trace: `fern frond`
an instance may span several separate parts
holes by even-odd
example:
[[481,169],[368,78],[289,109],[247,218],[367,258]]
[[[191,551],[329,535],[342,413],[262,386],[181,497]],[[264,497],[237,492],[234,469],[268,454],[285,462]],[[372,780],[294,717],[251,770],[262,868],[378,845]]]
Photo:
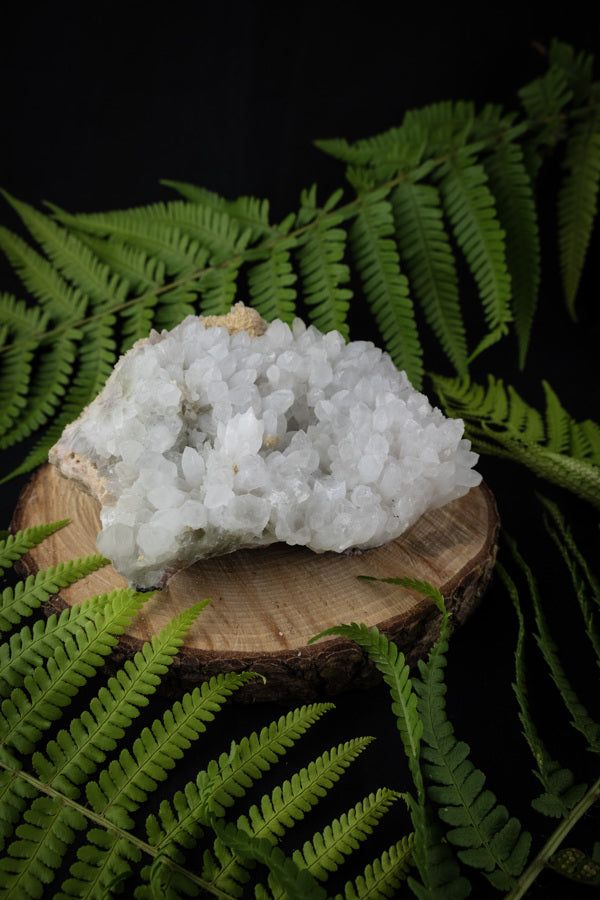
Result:
[[545,126],[542,132],[542,139],[550,141],[550,135],[555,136],[557,124],[560,120],[558,116],[572,99],[572,94],[565,71],[560,66],[550,66],[547,72],[542,76],[534,80],[519,90],[519,97],[528,115],[531,119],[543,122]]
[[335,900],[379,900],[383,898],[395,897],[402,884],[406,879],[412,865],[413,841],[411,837],[404,837],[388,848],[374,861],[366,866],[362,874],[357,877],[354,881],[345,883],[343,894],[336,895]]
[[59,798],[38,797],[24,815],[24,820],[16,829],[17,839],[12,842],[0,860],[0,897],[42,898],[45,886],[53,880],[64,856],[76,837],[76,833],[84,830],[87,823],[85,816],[75,808],[63,806]]
[[339,195],[335,194],[323,207],[324,214],[318,217],[314,191],[304,194],[304,201],[298,216],[298,224],[303,225],[308,221],[314,221],[314,226],[306,229],[297,246],[297,257],[301,279],[303,299],[308,308],[309,316],[315,326],[324,332],[338,330],[346,339],[348,335],[346,316],[353,291],[340,286],[350,281],[349,267],[343,261],[347,236],[345,230],[339,227],[344,217],[342,213],[332,209]]
[[465,330],[459,303],[458,280],[453,253],[442,220],[441,204],[438,192],[433,185],[419,184],[404,181],[393,191],[392,200],[396,224],[396,233],[401,256],[407,270],[413,290],[422,305],[425,316],[447,356],[454,366],[458,374],[465,374],[467,367],[467,347]]
[[564,768],[552,758],[534,722],[528,698],[525,659],[525,620],[516,586],[502,565],[497,564],[497,570],[502,581],[513,602],[517,614],[519,629],[515,657],[515,682],[513,686],[519,706],[519,716],[524,736],[536,763],[536,769],[534,773],[544,787],[544,793],[532,801],[533,808],[545,815],[562,818],[580,801],[587,789],[586,784],[576,784],[573,772]]
[[[539,500],[543,505],[547,515],[546,526],[550,535],[559,549],[569,570],[574,588],[579,601],[588,634],[593,637],[594,625],[593,621],[594,613],[600,609],[600,581],[590,568],[587,561],[577,546],[571,530],[568,526],[558,506],[546,497],[539,496]],[[597,646],[597,641],[593,643],[600,663],[600,653]]]
[[271,875],[281,887],[289,900],[326,900],[326,892],[313,877],[308,870],[299,868],[291,858],[285,856],[281,850],[265,839],[260,839],[246,833],[231,823],[225,823],[215,820],[213,826],[224,843],[243,859],[259,862],[267,866]]
[[241,264],[241,259],[234,260],[217,267],[207,269],[196,281],[201,295],[200,308],[203,315],[223,315],[229,312],[234,301],[237,288],[237,281]]
[[45,305],[49,316],[56,323],[75,325],[85,314],[90,300],[82,291],[69,285],[52,264],[19,237],[8,230],[0,227],[0,247],[32,296]]
[[49,449],[57,442],[67,424],[77,418],[83,408],[97,396],[111,372],[116,359],[116,345],[114,339],[115,318],[107,315],[94,323],[86,325],[83,330],[82,343],[78,361],[78,370],[60,414],[54,419],[52,424],[19,466],[1,480],[0,484],[17,475],[26,473],[47,461]]
[[[149,702],[182,643],[191,624],[209,601],[195,605],[170,621],[150,642],[145,642],[141,650],[116,673],[90,702],[88,709],[69,722],[68,728],[58,732],[56,739],[49,742],[44,753],[34,753],[32,762],[38,776],[69,797],[79,797],[80,788],[124,736],[125,730]],[[185,695],[182,702],[175,704],[175,718],[183,717],[186,703],[190,733],[192,728],[199,733],[204,730],[203,717],[212,717],[212,712],[203,710],[189,695]],[[189,711],[195,705],[195,716],[189,719]],[[170,721],[173,714],[169,714],[166,719]]]
[[[166,843],[187,843],[187,835],[196,833],[198,823],[210,821],[214,829],[213,817],[222,815],[225,807],[231,805],[236,796],[242,796],[254,779],[260,776],[315,721],[329,708],[331,704],[315,704],[290,713],[263,730],[260,737],[254,734],[233,745],[229,754],[224,753],[197,776],[196,784],[187,785],[185,795],[177,794],[178,817],[161,803],[162,818],[172,826]],[[166,775],[166,771],[190,744],[189,718],[185,714],[174,723],[156,720],[151,729],[145,729],[133,746],[134,755],[125,750],[101,772],[96,782],[88,782],[86,793],[92,809],[120,828],[130,829],[132,823],[131,814]],[[106,886],[115,870],[119,870],[122,845],[115,834],[98,836],[93,828],[88,834],[88,844],[80,848],[78,855],[81,871],[72,868],[71,890],[88,891],[91,882]],[[92,863],[88,859],[87,847],[94,847]]]
[[441,819],[451,827],[446,838],[461,850],[457,851],[459,859],[466,864],[482,870],[496,888],[509,891],[526,863],[532,836],[522,830],[519,821],[510,817],[505,807],[498,805],[492,792],[484,788],[485,776],[469,759],[469,747],[463,742],[457,741],[445,710],[445,697],[446,689],[443,679],[448,642],[443,632],[426,664],[420,660],[419,669],[420,678],[414,685],[419,698],[418,708],[423,724],[423,771],[428,783],[427,795],[440,807],[438,813]]
[[413,862],[418,869],[421,881],[410,875],[407,880],[414,895],[421,900],[463,900],[471,894],[471,885],[467,878],[463,876],[453,851],[445,836],[444,832],[429,803],[425,802],[419,804],[409,796],[408,800],[414,829]]
[[575,124],[567,140],[564,164],[565,174],[558,197],[559,255],[563,287],[567,309],[572,319],[576,320],[575,301],[597,211],[597,200],[600,183],[600,116],[596,113]]
[[59,226],[50,218],[24,202],[5,194],[6,198],[16,211],[32,235],[38,242],[61,273],[90,297],[97,312],[120,306],[124,301],[128,291],[128,283],[112,273],[108,267],[95,257],[89,249],[71,233]]
[[183,792],[177,792],[173,799],[173,806],[165,800],[160,807],[160,823],[152,817],[147,821],[147,828],[152,830],[151,841],[161,848],[176,845],[186,846],[190,839],[194,840],[199,822],[206,821],[209,808],[217,815],[222,815],[235,799],[244,795],[249,786],[313,724],[327,711],[332,708],[332,704],[312,704],[290,712],[262,730],[259,736],[253,733],[238,744],[232,743],[230,753],[222,753],[219,758],[211,761],[206,769],[200,772],[195,782],[188,783]]
[[[85,626],[87,619],[93,616],[105,606],[103,598],[99,596],[63,610],[60,616],[52,615],[42,619],[35,620],[32,627],[25,625],[19,631],[12,634],[7,642],[0,645],[0,697],[7,697],[13,688],[23,686],[25,676],[31,673],[53,655],[68,636],[76,636],[80,628]],[[74,582],[76,577],[66,581],[66,585]]]
[[117,248],[135,248],[145,254],[157,264],[164,265],[167,272],[180,278],[187,278],[206,267],[210,254],[209,249],[203,246],[199,240],[182,231],[176,222],[166,220],[160,223],[144,213],[144,208],[102,213],[72,215],[51,204],[55,217],[67,228],[77,234],[82,242],[90,241],[91,237],[103,239]]
[[295,286],[297,278],[291,263],[290,248],[295,245],[295,241],[290,240],[275,246],[268,258],[253,265],[248,272],[248,287],[253,306],[265,320],[270,321],[276,318],[291,324],[295,315],[297,292]]
[[400,260],[394,239],[394,222],[391,204],[383,191],[364,196],[350,230],[350,243],[353,253],[356,267],[361,278],[364,294],[370,306],[389,353],[399,369],[405,370],[411,383],[418,389],[422,386],[423,374],[422,351],[418,335],[413,305],[409,295],[408,281],[400,269]]
[[354,624],[335,626],[310,639],[310,643],[322,637],[332,635],[340,635],[356,642],[376,665],[390,689],[392,700],[392,711],[397,717],[397,722],[403,745],[414,776],[418,769],[422,724],[417,713],[417,698],[412,689],[412,685],[409,675],[410,671],[403,655],[394,643],[390,641],[374,627],[369,629],[363,624]]
[[306,867],[319,881],[325,881],[331,873],[336,872],[346,857],[353,853],[366,838],[372,834],[373,829],[394,802],[398,799],[398,795],[387,790],[380,790],[375,794],[371,794],[358,803],[339,818],[335,819],[320,832],[314,835],[312,839],[304,843],[301,850],[294,851],[292,857],[300,869]]
[[504,139],[495,143],[491,151],[482,158],[491,191],[495,197],[499,220],[505,232],[507,269],[510,275],[511,297],[511,307],[519,350],[519,365],[524,368],[535,313],[537,306],[541,269],[539,232],[532,183],[526,167],[523,151],[518,143]]
[[[4,294],[0,296],[0,315],[3,322],[2,330],[4,343],[0,348],[0,437],[4,436],[12,427],[27,407],[27,396],[32,376],[37,344],[44,332],[48,319],[47,315],[43,310],[29,308],[21,301],[17,301],[12,295]],[[10,337],[14,337],[14,342],[10,342]]]
[[[408,882],[414,894],[421,900],[464,900],[471,892],[470,882],[462,874],[456,858],[426,796],[422,774],[419,770],[417,800],[408,794],[407,800],[414,829],[414,862],[417,867],[421,882],[409,875]],[[444,697],[443,671],[450,632],[450,617],[445,607],[443,596],[428,583],[412,579],[398,579],[399,583],[433,599],[441,613],[440,633],[429,655],[428,661],[420,666],[422,679],[417,690],[419,697],[417,706],[422,719],[427,713],[428,702],[423,698],[425,681],[432,683],[431,699]]]
[[[547,402],[545,419],[519,396],[511,386],[505,389],[502,381],[489,376],[487,389],[467,379],[451,379],[432,375],[433,384],[447,415],[459,416],[464,420],[467,436],[472,440],[476,450],[517,461],[532,469],[536,474],[569,490],[600,508],[600,458],[597,454],[597,446],[587,439],[587,433],[595,437],[594,423],[576,423],[564,410],[549,385],[544,384]],[[569,452],[556,452],[552,446],[564,446],[567,442],[567,429]]]
[[[173,201],[168,203],[157,203],[128,210],[71,216],[53,208],[60,220],[71,228],[99,236],[108,236],[127,242],[134,237],[136,245],[163,259],[170,272],[174,264],[176,270],[181,270],[182,253],[188,264],[200,269],[208,258],[213,266],[237,256],[246,248],[251,235],[250,227],[243,228],[223,210],[218,210],[201,204],[182,201]],[[177,254],[169,260],[167,256],[173,252]]]
[[0,610],[0,633],[8,631],[25,617],[29,616],[47,600],[49,596],[58,592],[61,587],[65,587],[88,575],[109,563],[102,555],[95,555],[70,561],[29,576],[23,581],[17,583],[14,588],[9,586],[2,591]]
[[168,180],[161,180],[161,184],[173,188],[185,199],[218,212],[224,212],[244,229],[250,229],[250,241],[253,243],[268,236],[273,236],[279,229],[270,224],[269,215],[269,201],[248,196],[242,196],[232,201],[224,198],[214,192],[193,184]]
[[23,688],[15,688],[2,703],[0,717],[0,735],[5,746],[23,753],[31,753],[42,734],[62,714],[62,710],[102,663],[117,642],[117,637],[139,609],[144,598],[129,590],[119,589],[106,596],[106,601],[102,611],[86,621],[84,626],[79,629],[76,638],[67,638],[48,661],[46,667],[39,667],[25,677]]
[[[238,817],[237,824],[239,828],[260,838],[266,838],[274,843],[298,821],[302,821],[316,804],[339,779],[345,770],[370,742],[372,738],[362,738],[349,741],[325,753],[288,779],[274,788],[270,795],[262,795],[260,806],[252,805],[247,813]],[[204,876],[212,884],[224,890],[235,891],[248,879],[249,873],[236,856],[220,845],[218,838],[213,853],[207,851],[204,859],[205,863]]]
[[40,347],[28,385],[28,396],[26,409],[14,421],[0,440],[0,450],[12,446],[28,437],[55,416],[57,407],[63,398],[73,373],[77,354],[77,343],[74,339],[74,331],[69,331],[59,335],[53,343]]
[[4,539],[0,539],[0,575],[4,573],[4,567],[10,567],[26,553],[45,539],[68,524],[68,519],[32,526],[8,536]]
[[268,837],[274,839],[283,835],[295,822],[303,820],[307,813],[328,791],[352,762],[373,739],[366,737],[351,740],[326,752],[279,785],[275,787],[270,795],[265,795],[261,798],[260,807],[254,805],[250,807],[247,815],[240,816],[237,821],[239,827],[260,837]]
[[[4,850],[7,842],[13,835],[15,827],[20,820],[24,811],[35,798],[37,793],[35,787],[28,781],[15,775],[11,768],[1,768],[0,773],[0,803],[2,807],[3,814],[0,818],[0,853]],[[2,751],[2,761],[6,763],[5,754]],[[9,765],[16,761],[11,759]]]
[[[486,174],[481,164],[476,163],[473,158],[457,156],[442,164],[436,174],[446,214],[452,226],[455,238],[464,255],[478,287],[488,329],[488,335],[498,339],[508,332],[508,324],[512,318],[510,307],[510,282],[506,262],[504,235],[497,218],[495,200],[488,187]],[[479,347],[470,357],[478,355]]]
[[535,638],[557,690],[571,718],[572,724],[583,736],[591,752],[600,753],[600,724],[592,718],[572,687],[565,670],[556,644],[552,636],[544,613],[537,583],[532,571],[518,551],[513,540],[509,541],[512,554],[525,576],[534,611],[537,630]]

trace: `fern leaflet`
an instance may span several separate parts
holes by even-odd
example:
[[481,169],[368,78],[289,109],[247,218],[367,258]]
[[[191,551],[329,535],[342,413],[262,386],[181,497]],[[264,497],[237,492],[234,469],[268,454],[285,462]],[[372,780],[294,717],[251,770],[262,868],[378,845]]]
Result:
[[519,628],[517,645],[515,653],[516,675],[513,686],[520,708],[519,716],[525,738],[534,758],[537,770],[533,772],[544,787],[544,793],[532,801],[532,805],[537,811],[549,816],[564,818],[570,810],[581,800],[587,789],[586,784],[576,784],[573,772],[562,767],[551,757],[534,723],[528,697],[525,666],[525,620],[522,610],[517,589],[504,567],[498,564],[498,572],[513,601],[518,618]]
[[458,855],[462,862],[483,870],[487,878],[499,889],[510,890],[526,863],[532,836],[522,830],[518,821],[510,817],[505,807],[497,805],[492,791],[484,790],[485,776],[468,760],[469,749],[465,743],[457,741],[445,711],[445,687],[443,679],[448,644],[447,633],[442,633],[427,662],[420,661],[419,668],[420,680],[415,682],[415,689],[419,697],[419,710],[423,724],[423,745],[424,773],[429,783],[428,795],[439,807],[439,817],[452,828],[447,832],[447,839],[459,848]]
[[[50,523],[30,527],[0,540],[0,567],[11,566],[26,553],[46,538],[67,524],[69,520],[65,519]],[[0,571],[0,575],[4,574],[4,567]]]
[[[482,166],[470,158],[457,157],[443,164],[437,174],[445,211],[453,228],[455,237],[464,254],[478,287],[485,314],[489,337],[496,340],[506,334],[512,317],[510,309],[510,281],[505,258],[504,235],[497,218],[494,198],[487,185],[487,177]],[[472,353],[471,358],[477,355],[483,346],[481,342],[479,347]]]
[[361,277],[365,296],[370,306],[389,353],[399,369],[405,370],[410,381],[417,389],[421,388],[423,377],[422,354],[412,302],[409,295],[407,278],[401,273],[399,255],[393,238],[394,228],[392,208],[385,196],[386,191],[363,196],[361,205],[350,230],[350,241],[357,269]]
[[421,302],[426,317],[443,349],[459,374],[467,374],[467,350],[465,329],[459,304],[458,279],[452,250],[443,225],[439,195],[434,185],[416,184],[406,181],[397,186],[392,196],[400,254],[406,267],[415,294]]
[[575,125],[567,143],[564,165],[567,172],[560,189],[558,199],[559,245],[561,272],[567,310],[575,321],[575,300],[597,210],[597,198],[600,185],[600,116],[596,114]]

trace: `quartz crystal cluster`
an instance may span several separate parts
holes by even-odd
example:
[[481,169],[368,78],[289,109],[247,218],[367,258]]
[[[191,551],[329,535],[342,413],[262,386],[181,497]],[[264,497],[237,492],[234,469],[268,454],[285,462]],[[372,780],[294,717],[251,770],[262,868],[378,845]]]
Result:
[[64,433],[49,455],[64,476],[75,478],[100,500],[102,529],[97,547],[132,584],[142,589],[163,585],[174,572],[201,558],[278,541],[306,546],[317,552],[376,547],[397,537],[426,510],[458,498],[481,481],[473,467],[478,458],[463,435],[463,422],[446,418],[397,370],[389,356],[367,341],[346,342],[337,331],[324,334],[296,319],[291,327],[278,320],[266,325],[255,312],[238,303],[228,318],[239,316],[251,322],[237,331],[225,321],[190,316],[170,332],[153,333],[121,357],[101,394]]

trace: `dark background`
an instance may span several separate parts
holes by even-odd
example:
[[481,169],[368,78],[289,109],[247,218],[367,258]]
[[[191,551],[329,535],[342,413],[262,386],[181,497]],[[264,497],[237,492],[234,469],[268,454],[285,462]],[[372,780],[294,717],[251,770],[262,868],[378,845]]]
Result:
[[[170,198],[160,178],[194,182],[231,198],[245,193],[269,198],[274,221],[297,208],[300,190],[317,181],[321,200],[344,182],[342,168],[311,145],[316,137],[364,138],[398,124],[405,110],[448,98],[493,101],[515,108],[517,89],[544,71],[543,49],[553,36],[600,56],[599,15],[570,3],[560,14],[521,5],[304,3],[142,4],[108,2],[101,4],[13,4],[5,11],[0,46],[2,97],[0,187],[32,204],[48,199],[73,212],[92,212]],[[473,761],[487,772],[489,786],[533,834],[537,846],[551,829],[528,805],[538,791],[520,729],[512,688],[516,623],[511,604],[500,585],[494,582],[481,607],[453,639],[448,665],[448,705],[458,736],[471,744]],[[528,401],[541,404],[540,378],[548,379],[575,418],[598,417],[597,345],[599,340],[597,239],[592,247],[579,300],[577,326],[566,317],[557,278],[553,200],[558,166],[542,182],[544,277],[531,357],[523,374],[516,371],[512,345],[485,356],[479,366],[515,382]],[[556,551],[546,539],[534,487],[564,504],[583,550],[597,560],[597,517],[585,504],[541,483],[511,464],[485,459],[479,467],[497,496],[501,517],[537,571],[543,596],[559,630],[574,680],[597,717],[597,669],[580,662],[581,629]],[[378,737],[332,796],[328,809],[333,817],[382,784],[401,790],[411,787],[386,693],[383,688],[336,698],[336,707],[278,770],[281,779],[333,744],[365,732]],[[534,684],[533,705],[554,755],[592,781],[597,775],[592,760],[559,708],[549,682],[542,677]],[[231,738],[256,730],[286,709],[267,705],[230,708],[198,759],[216,755]],[[545,873],[527,896],[553,898],[588,896],[588,891]],[[592,811],[567,842],[589,851],[600,834],[598,811]],[[7,526],[24,478],[0,488],[1,527]],[[401,809],[391,814],[379,846],[397,839],[409,825]],[[0,288],[25,296],[2,259]],[[7,204],[1,205],[0,223],[18,230],[18,222]],[[358,322],[352,337],[374,337],[369,321]],[[495,891],[474,880],[473,897],[499,896]],[[19,449],[2,456],[3,472],[21,460]],[[306,826],[307,836],[325,824],[318,816]],[[192,761],[184,777],[192,777],[199,761]]]

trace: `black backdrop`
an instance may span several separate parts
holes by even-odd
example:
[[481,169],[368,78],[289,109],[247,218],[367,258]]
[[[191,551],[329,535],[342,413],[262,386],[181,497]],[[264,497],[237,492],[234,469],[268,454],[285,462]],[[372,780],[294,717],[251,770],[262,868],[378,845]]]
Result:
[[[159,178],[191,181],[230,197],[247,194],[270,198],[274,219],[297,208],[299,191],[316,180],[324,195],[342,184],[342,169],[310,143],[320,137],[362,138],[397,124],[406,109],[445,99],[493,100],[514,107],[517,88],[545,70],[540,51],[553,35],[600,56],[599,16],[571,4],[558,14],[514,4],[495,5],[306,3],[297,5],[262,2],[154,6],[107,2],[100,4],[25,4],[5,10],[0,52],[2,75],[2,139],[0,143],[0,187],[30,203],[50,200],[76,213],[122,207],[171,197]],[[448,706],[459,737],[470,743],[474,761],[488,773],[488,784],[501,801],[532,830],[548,827],[528,806],[537,789],[519,727],[511,684],[516,626],[511,604],[498,584],[492,585],[481,608],[454,638],[450,654]],[[524,375],[507,369],[504,349],[483,359],[482,371],[501,362],[529,401],[540,402],[540,376],[548,379],[575,417],[598,417],[596,363],[599,328],[597,284],[598,265],[592,250],[579,302],[580,324],[574,325],[565,315],[557,283],[551,205],[542,201],[548,221],[542,303],[534,337],[534,350]],[[381,784],[401,790],[411,787],[384,688],[336,698],[336,707],[283,765],[284,776],[332,744],[366,732],[378,738],[332,795],[328,808],[333,816]],[[570,621],[560,565],[544,534],[529,477],[512,465],[485,459],[479,467],[497,495],[501,515],[537,567],[550,610]],[[571,727],[557,709],[549,684],[541,680],[534,699],[555,753],[565,763],[582,766],[582,777],[596,777]],[[230,739],[262,726],[285,709],[272,705],[230,708],[200,758],[212,755]],[[571,513],[583,548],[597,555],[597,521],[590,509],[560,492],[539,484]],[[529,895],[550,898],[587,896],[587,892],[545,874]],[[571,841],[589,849],[600,834],[598,812],[593,811]],[[3,524],[7,525],[25,478],[0,487]],[[578,669],[578,647],[572,646],[572,661],[592,706],[596,698],[597,672]],[[391,815],[383,839],[392,841],[408,826],[401,810]],[[2,288],[23,294],[2,260]],[[0,222],[18,229],[15,215],[3,204]],[[372,336],[369,323],[357,322],[352,337]],[[20,458],[11,450],[1,458],[5,472]],[[499,896],[479,886],[473,896]],[[180,776],[191,777],[196,761]],[[315,819],[306,833],[324,825]]]

